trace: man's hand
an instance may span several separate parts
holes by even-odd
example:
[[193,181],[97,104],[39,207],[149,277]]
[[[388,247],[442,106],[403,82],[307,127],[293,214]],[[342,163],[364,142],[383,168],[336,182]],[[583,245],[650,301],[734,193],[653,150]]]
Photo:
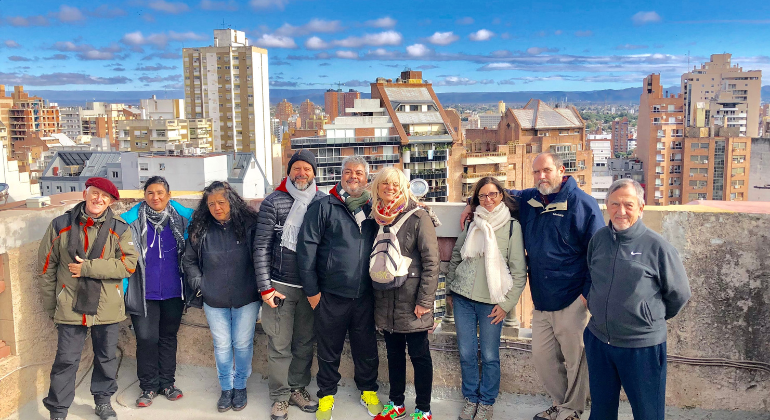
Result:
[[415,308],[414,312],[418,319],[422,318],[421,317],[431,311],[428,309],[419,305],[416,305]]
[[72,263],[68,264],[68,268],[71,273],[72,273],[72,277],[81,277],[82,264],[85,261],[78,256],[75,256],[77,263]]
[[504,320],[507,314],[507,312],[502,309],[499,305],[495,305],[488,318],[492,318],[491,324],[495,325],[498,324]]
[[274,298],[277,297],[280,299],[285,299],[285,295],[283,295],[277,291],[273,290],[273,292],[265,295],[262,295],[262,299],[264,303],[266,303],[272,308],[277,308],[277,306],[274,302]]
[[321,293],[318,293],[317,295],[310,297],[307,298],[309,303],[310,303],[312,309],[315,310],[319,303],[321,298]]
[[582,294],[579,296],[582,302],[587,309],[587,300]]
[[466,205],[462,213],[461,212],[460,225],[461,230],[464,230],[466,221],[467,221],[471,214],[471,210],[470,205]]

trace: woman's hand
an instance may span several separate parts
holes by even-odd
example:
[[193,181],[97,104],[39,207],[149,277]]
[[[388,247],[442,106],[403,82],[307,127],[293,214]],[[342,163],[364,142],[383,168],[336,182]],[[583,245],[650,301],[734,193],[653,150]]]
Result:
[[499,305],[495,305],[488,318],[492,318],[491,324],[495,325],[498,324],[504,320],[507,314],[507,312],[502,309]]
[[285,299],[285,295],[282,294],[274,290],[272,293],[269,293],[265,295],[262,295],[262,299],[264,303],[266,303],[272,308],[276,308],[279,307],[275,304],[274,299],[276,297],[280,299]]
[[460,225],[461,231],[465,229],[465,222],[467,221],[471,214],[471,209],[470,205],[466,205],[461,214],[460,223]]
[[431,311],[430,310],[419,305],[416,305],[415,308],[414,313],[417,317],[419,319],[424,315]]

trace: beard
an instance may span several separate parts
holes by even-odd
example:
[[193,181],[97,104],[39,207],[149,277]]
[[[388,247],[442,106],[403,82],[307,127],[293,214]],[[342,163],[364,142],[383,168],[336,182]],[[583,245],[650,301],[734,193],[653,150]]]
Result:
[[342,185],[343,190],[353,197],[357,197],[361,195],[366,187],[366,185],[363,185],[359,182],[352,185],[346,182],[343,182]]
[[294,179],[290,179],[295,188],[296,188],[301,191],[303,191],[310,187],[310,186],[313,182],[313,178],[296,178]]
[[559,191],[560,189],[560,184],[553,185],[549,183],[547,183],[543,181],[539,181],[537,185],[537,188],[541,195],[549,195]]

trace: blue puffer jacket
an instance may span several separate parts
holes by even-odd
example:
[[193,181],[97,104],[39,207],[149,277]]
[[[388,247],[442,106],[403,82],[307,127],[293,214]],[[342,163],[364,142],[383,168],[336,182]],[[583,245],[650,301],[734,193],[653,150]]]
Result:
[[587,297],[591,283],[586,257],[589,241],[598,230],[606,225],[596,200],[578,188],[576,181],[571,177],[567,177],[560,190],[549,204],[544,205],[542,197],[536,188],[509,191],[519,202],[520,221],[522,226],[528,266],[531,293],[535,309],[542,311],[558,311],[570,305],[582,294]]
[[[123,279],[126,314],[146,316],[145,287],[145,263],[141,254],[135,271],[130,278]],[[141,203],[138,203],[120,216],[128,223],[133,235],[134,241],[138,241],[141,236],[140,231],[138,214]],[[188,236],[187,229],[192,218],[193,209],[188,208],[171,199],[169,203],[179,214],[185,221],[184,237],[186,241]],[[182,297],[186,296],[184,292],[185,282],[182,282],[183,288]]]

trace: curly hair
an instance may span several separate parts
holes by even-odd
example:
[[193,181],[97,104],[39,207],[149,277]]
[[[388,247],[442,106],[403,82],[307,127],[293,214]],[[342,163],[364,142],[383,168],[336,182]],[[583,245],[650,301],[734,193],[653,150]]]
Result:
[[475,184],[470,204],[471,208],[471,214],[468,220],[472,222],[475,209],[480,205],[479,194],[481,188],[488,184],[493,184],[503,196],[502,202],[507,206],[510,212],[511,216],[518,220],[519,218],[519,208],[518,204],[508,192],[500,181],[493,177],[483,177]]
[[232,221],[235,232],[239,240],[244,240],[246,233],[246,226],[256,221],[257,215],[257,211],[250,207],[236,191],[232,189],[229,183],[222,181],[214,181],[203,190],[203,194],[200,202],[193,214],[189,229],[190,240],[193,245],[198,246],[201,239],[205,234],[210,224],[217,221],[209,212],[207,200],[210,195],[214,193],[223,193],[230,205],[230,220]]

